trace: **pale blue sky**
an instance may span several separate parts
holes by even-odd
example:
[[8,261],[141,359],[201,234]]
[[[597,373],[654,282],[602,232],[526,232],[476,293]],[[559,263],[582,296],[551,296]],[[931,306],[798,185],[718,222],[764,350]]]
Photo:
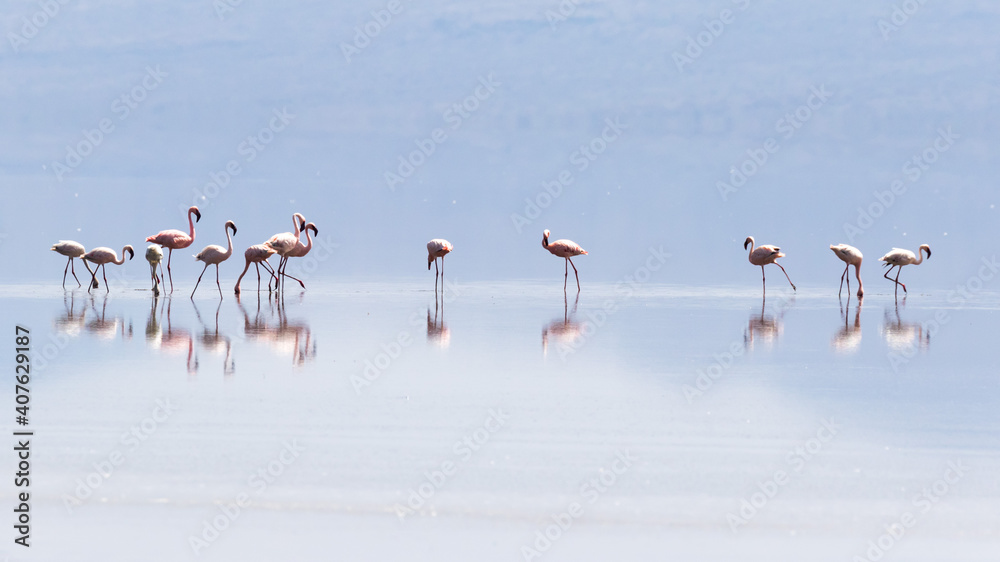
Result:
[[[798,285],[835,285],[842,268],[826,246],[849,241],[843,225],[858,223],[858,208],[879,207],[874,191],[888,191],[897,179],[906,190],[853,241],[867,256],[863,274],[873,288],[883,281],[875,259],[893,246],[932,245],[932,260],[903,274],[918,287],[943,290],[965,282],[998,247],[998,192],[995,174],[1000,7],[988,2],[927,3],[892,30],[893,2],[800,3],[740,1],[654,3],[606,2],[584,3],[559,20],[559,2],[302,2],[274,7],[245,1],[220,17],[210,2],[69,2],[50,18],[36,2],[11,2],[0,20],[5,34],[0,61],[0,182],[5,197],[0,226],[4,282],[58,280],[63,262],[46,249],[64,237],[92,246],[142,245],[145,235],[186,225],[183,211],[227,165],[239,169],[218,196],[199,201],[204,212],[193,251],[224,240],[224,221],[237,221],[239,250],[288,228],[292,211],[303,211],[338,248],[317,276],[382,279],[425,274],[424,242],[442,236],[456,244],[448,271],[463,279],[560,278],[564,266],[540,248],[541,230],[573,239],[592,253],[577,260],[584,282],[619,280],[643,264],[651,245],[674,254],[656,282],[752,285],[760,281],[741,248],[746,235],[783,247],[789,274]],[[525,199],[548,202],[542,184],[562,176],[573,181],[519,233],[511,215],[527,213]],[[385,177],[419,146],[429,153],[406,180],[390,191]],[[718,187],[739,166],[756,172],[724,201]],[[926,152],[935,161],[917,176],[905,162]],[[766,146],[772,148],[763,166],[746,161]],[[174,273],[194,278],[200,269],[192,260]],[[66,146],[88,149],[78,164]],[[242,267],[234,262],[222,274],[234,278]],[[604,151],[587,160],[580,145]],[[689,39],[708,46],[689,50]]]

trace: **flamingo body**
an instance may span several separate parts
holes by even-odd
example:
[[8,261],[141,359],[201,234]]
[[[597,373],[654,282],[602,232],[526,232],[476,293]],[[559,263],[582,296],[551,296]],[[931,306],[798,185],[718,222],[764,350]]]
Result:
[[225,223],[225,230],[227,238],[227,248],[216,245],[211,245],[207,246],[195,256],[196,260],[205,263],[202,274],[199,277],[191,296],[193,297],[203,275],[209,265],[216,265],[217,284],[221,298],[222,293],[219,281],[219,264],[226,260],[231,256],[233,251],[232,244],[232,239],[230,235],[230,228],[234,236],[237,232],[237,228],[233,221],[230,220]]
[[[442,281],[442,291],[443,289],[443,281],[444,257],[454,249],[453,244],[444,239],[432,239],[426,245],[428,253],[428,272],[433,262],[435,269],[435,293],[437,290],[437,280],[440,273]],[[441,263],[439,270],[437,260],[440,257]]]
[[[268,258],[276,253],[273,249],[264,244],[259,244],[248,247],[244,254],[246,262],[245,268],[237,280],[234,292],[238,295],[241,291],[240,287],[241,281],[247,272],[251,264],[254,264],[257,270],[258,282],[258,293],[260,289],[260,275],[259,270],[261,263],[271,274],[273,278],[275,274],[274,271],[267,263]],[[270,279],[268,286],[270,291]]]
[[175,249],[181,249],[189,247],[193,243],[195,236],[194,222],[200,221],[201,215],[196,205],[188,208],[189,228],[189,233],[174,229],[161,231],[155,235],[147,237],[145,241],[157,244],[168,249],[168,262],[167,267],[172,293],[173,289],[171,266],[172,252]]
[[[918,265],[922,263],[924,259],[923,254],[926,250],[927,258],[931,257],[931,251],[928,244],[923,244],[918,248],[919,258],[911,251],[905,249],[895,248],[878,259],[888,268],[884,275],[886,279],[893,280],[895,284],[895,291],[898,295],[898,287],[902,286],[905,294],[907,292],[905,284],[898,281],[900,271],[903,266],[908,265]],[[898,268],[896,276],[894,280],[887,277],[893,268]]]
[[267,240],[264,244],[271,248],[281,257],[277,270],[279,283],[286,267],[288,254],[293,251],[299,243],[301,232],[305,230],[307,224],[304,217],[301,213],[293,213],[293,232],[287,232],[276,234]]
[[[571,261],[571,257],[582,255],[588,255],[587,251],[573,241],[566,239],[561,239],[550,243],[548,240],[551,232],[547,229],[543,231],[543,237],[542,244],[544,248],[557,257],[565,258],[567,264],[572,266],[575,273],[579,292],[580,286],[577,268]],[[564,275],[564,291],[568,277],[568,266]]]
[[781,252],[779,247],[771,245],[767,245],[755,246],[755,242],[753,236],[748,236],[744,243],[744,248],[750,247],[748,258],[751,264],[761,267],[762,273],[762,282],[766,292],[766,281],[763,266],[773,263],[782,269],[794,291],[796,288],[788,276],[782,265],[775,261],[779,258],[785,257],[785,254]]
[[[863,258],[861,251],[854,247],[846,244],[829,245],[829,247],[838,258],[845,262],[846,266],[841,279],[841,291],[845,278],[847,281],[848,289],[850,292],[849,281],[847,274],[850,266],[854,265],[859,288],[857,294],[858,299],[863,297],[863,287],[860,275],[860,268]],[[840,291],[838,291],[838,298],[840,295]]]
[[145,258],[149,264],[151,269],[151,278],[153,285],[152,290],[155,295],[159,295],[159,289],[160,277],[156,273],[156,268],[159,264],[162,273],[162,264],[163,254],[162,249],[159,245],[151,244],[147,248],[145,254]]
[[106,291],[110,291],[107,285],[106,272],[106,264],[122,265],[125,261],[125,254],[128,253],[130,261],[134,256],[134,251],[131,245],[127,245],[123,247],[123,252],[120,260],[113,249],[106,247],[101,247],[95,248],[81,256],[83,260],[88,261],[95,264],[95,268],[92,274],[92,281],[88,288],[88,293],[91,287],[97,287],[96,274],[98,268],[101,269],[105,284]]
[[[75,267],[73,264],[73,258],[81,258],[86,252],[84,246],[78,242],[65,240],[60,240],[49,249],[55,251],[59,254],[68,257],[67,267],[64,270],[64,276],[62,284],[64,289],[67,270],[71,270],[74,277],[78,282],[78,286],[82,286],[78,278],[75,273]],[[84,265],[89,270],[85,260]]]

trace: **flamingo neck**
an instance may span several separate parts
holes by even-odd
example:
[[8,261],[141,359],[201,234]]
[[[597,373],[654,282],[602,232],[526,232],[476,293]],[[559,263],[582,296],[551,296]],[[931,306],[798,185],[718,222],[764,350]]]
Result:
[[193,217],[194,214],[193,211],[189,211],[189,234],[193,242],[195,236],[195,229]]
[[542,244],[544,248],[548,248],[549,244],[548,240],[548,236],[543,236]]
[[311,249],[313,244],[313,242],[311,234],[311,230],[307,228],[306,231],[307,243],[305,246],[305,252],[307,253],[312,250]]
[[225,229],[227,237],[227,249],[226,254],[227,258],[232,255],[233,249],[232,245],[232,241],[230,233],[230,229],[227,225]]

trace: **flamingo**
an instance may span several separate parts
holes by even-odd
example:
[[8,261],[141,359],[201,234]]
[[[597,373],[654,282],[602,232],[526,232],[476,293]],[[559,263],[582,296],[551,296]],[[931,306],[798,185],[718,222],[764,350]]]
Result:
[[794,292],[797,289],[791,281],[783,267],[775,261],[777,259],[785,256],[778,247],[771,245],[763,245],[754,247],[755,242],[753,236],[748,236],[744,243],[744,248],[750,247],[748,258],[751,264],[762,267],[762,282],[766,292],[766,281],[763,266],[769,264],[774,264],[781,268],[793,289]]
[[453,250],[453,244],[444,239],[432,239],[427,243],[428,257],[428,270],[429,272],[432,261],[435,266],[435,287],[437,287],[437,281],[439,273],[437,262],[437,258],[441,258],[440,274],[443,282],[443,261],[445,256]]
[[[81,258],[86,252],[84,246],[74,241],[60,240],[49,249],[69,258],[64,273],[62,285],[65,289],[65,283],[67,270],[71,270],[78,283],[78,287],[82,286],[78,278],[75,273],[75,268],[73,265],[73,258]],[[90,271],[86,261],[84,261],[85,267]]]
[[863,257],[862,253],[855,247],[845,244],[840,244],[836,245],[831,245],[830,248],[835,254],[839,258],[846,263],[845,269],[841,279],[841,288],[838,292],[838,297],[840,297],[845,278],[847,281],[848,289],[850,292],[848,272],[850,266],[854,264],[859,287],[857,294],[858,299],[863,298],[863,288],[859,270]]
[[[241,281],[247,272],[252,262],[257,269],[258,285],[258,293],[260,290],[260,272],[259,274],[260,265],[264,265],[265,269],[275,278],[275,273],[268,263],[268,258],[276,253],[272,248],[263,244],[259,244],[248,247],[245,252],[246,266],[237,281],[235,288],[235,294],[239,295],[241,291],[240,286]],[[270,290],[270,278],[269,280],[269,292]]]
[[902,266],[909,265],[917,265],[921,264],[924,258],[922,253],[926,250],[927,258],[931,257],[931,250],[927,244],[923,244],[918,248],[919,260],[912,251],[898,248],[894,248],[879,259],[879,261],[883,261],[888,268],[884,275],[885,279],[894,280],[889,278],[888,275],[893,268],[898,268],[896,277],[894,281],[896,283],[895,294],[898,294],[898,287],[902,286],[905,294],[907,292],[905,284],[899,282],[898,279]]
[[195,256],[196,260],[204,262],[205,266],[202,272],[191,295],[192,299],[208,266],[213,264],[216,266],[217,280],[217,285],[219,289],[220,297],[222,296],[221,286],[219,282],[219,264],[229,258],[233,253],[232,242],[229,230],[232,229],[232,235],[237,234],[237,228],[232,220],[228,220],[225,224],[225,230],[227,238],[227,249],[217,245],[211,245],[207,246]]
[[[307,239],[307,243],[303,244],[300,239],[296,244],[294,248],[285,255],[285,259],[293,257],[304,257],[311,251],[313,244],[313,240],[309,233],[311,229],[313,237],[318,235],[318,230],[315,224],[311,222],[304,226],[303,230],[306,234]],[[299,279],[284,272],[280,274],[299,282],[300,286],[305,289],[304,283]]]
[[109,293],[106,276],[106,264],[111,263],[118,265],[122,265],[125,261],[125,253],[128,252],[130,261],[134,256],[134,251],[132,245],[127,245],[123,247],[123,253],[120,260],[113,249],[106,247],[100,247],[93,249],[80,257],[84,260],[95,263],[95,268],[92,273],[92,281],[88,288],[89,293],[91,287],[97,287],[96,273],[98,268],[101,269],[105,284],[106,289]]
[[568,277],[568,266],[572,265],[575,273],[579,292],[580,286],[577,269],[571,260],[571,257],[579,255],[586,255],[589,253],[573,241],[565,239],[559,240],[549,243],[548,239],[550,235],[550,231],[546,229],[543,234],[542,246],[555,256],[565,258],[567,265],[564,276],[564,292],[566,289],[566,285]]
[[152,289],[154,296],[158,296],[160,293],[158,286],[160,282],[161,277],[156,274],[156,268],[159,264],[162,276],[162,263],[163,253],[161,247],[155,244],[150,244],[147,248],[145,254],[145,258],[148,262],[151,268],[151,277],[153,285]]
[[306,222],[303,215],[299,213],[293,213],[293,232],[288,232],[276,234],[267,240],[264,244],[274,250],[281,258],[277,269],[280,283],[286,261],[286,254],[294,249],[297,245],[299,241],[301,231],[305,230]]
[[[172,249],[181,249],[189,247],[193,243],[195,236],[194,222],[200,221],[201,215],[197,206],[193,206],[188,209],[189,229],[190,233],[186,234],[179,230],[164,230],[155,235],[147,237],[145,241],[155,243],[161,246],[168,248],[168,263],[167,267],[172,293],[173,289],[171,267]],[[196,218],[196,220],[191,219],[193,214]]]

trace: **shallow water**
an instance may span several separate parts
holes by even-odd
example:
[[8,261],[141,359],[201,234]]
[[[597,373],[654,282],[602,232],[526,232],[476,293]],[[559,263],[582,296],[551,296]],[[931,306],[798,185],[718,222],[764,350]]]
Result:
[[283,298],[247,290],[240,300],[202,285],[194,301],[179,287],[173,298],[152,298],[148,290],[115,287],[110,294],[45,286],[4,286],[0,298],[8,319],[32,330],[34,372],[31,386],[33,559],[301,559],[333,554],[342,559],[439,559],[520,560],[645,559],[669,555],[698,560],[777,559],[845,560],[890,549],[895,560],[992,559],[1000,542],[1000,438],[997,368],[982,351],[997,343],[1000,296],[984,292],[965,302],[945,293],[916,293],[898,300],[870,289],[862,305],[822,289],[773,287],[765,300],[755,288],[595,285],[565,295],[557,283],[469,284],[451,280],[439,295],[422,283],[353,284],[311,283],[308,291],[289,290]]

